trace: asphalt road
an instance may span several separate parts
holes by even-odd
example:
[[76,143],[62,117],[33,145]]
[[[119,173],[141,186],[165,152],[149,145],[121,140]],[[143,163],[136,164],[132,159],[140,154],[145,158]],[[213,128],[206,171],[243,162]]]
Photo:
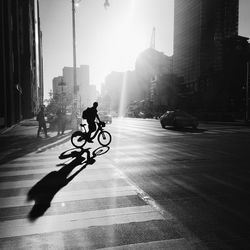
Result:
[[[198,130],[187,129],[177,130],[170,128],[162,129],[158,120],[148,119],[128,119],[114,119],[112,125],[107,125],[106,129],[112,134],[112,142],[109,148],[100,148],[97,142],[86,145],[85,151],[75,151],[69,141],[38,152],[34,144],[21,154],[14,150],[0,166],[0,249],[6,249],[127,249],[215,249],[250,249],[249,189],[250,179],[249,163],[250,159],[249,147],[250,127],[208,124],[201,124]],[[54,138],[37,145],[45,145]],[[11,145],[18,145],[18,141],[13,140]],[[91,159],[87,160],[87,151],[89,151]],[[64,152],[62,159],[57,158]]]
[[198,130],[187,129],[177,130],[170,128],[162,129],[158,120],[140,120],[127,119],[115,121],[111,131],[115,136],[115,144],[117,148],[112,156],[115,163],[135,184],[153,199],[163,212],[170,214],[174,217],[183,236],[194,242],[199,242],[198,250],[201,246],[210,249],[250,249],[250,219],[249,215],[250,207],[249,197],[250,191],[250,127],[237,126],[201,124]]

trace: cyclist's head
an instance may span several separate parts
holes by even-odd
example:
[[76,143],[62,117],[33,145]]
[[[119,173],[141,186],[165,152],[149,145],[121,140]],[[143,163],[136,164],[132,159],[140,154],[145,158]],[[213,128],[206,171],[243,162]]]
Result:
[[97,108],[98,106],[98,102],[94,102],[93,105],[93,107]]

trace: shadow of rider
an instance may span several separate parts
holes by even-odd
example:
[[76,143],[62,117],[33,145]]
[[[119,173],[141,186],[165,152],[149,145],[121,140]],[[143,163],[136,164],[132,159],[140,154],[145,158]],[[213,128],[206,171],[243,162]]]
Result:
[[[78,150],[74,148],[73,150],[71,149],[64,152],[59,156],[60,159],[73,158],[73,159],[69,164],[65,164],[61,169],[57,171],[53,171],[48,174],[33,186],[28,193],[27,198],[28,201],[32,200],[36,201],[34,205],[28,216],[29,220],[33,221],[44,214],[46,210],[50,207],[51,202],[56,193],[65,186],[79,173],[84,169],[85,169],[87,165],[91,165],[95,163],[95,159],[96,155],[94,150],[91,158],[89,149],[84,149],[82,148]],[[71,175],[70,174],[75,167],[81,165],[81,168]],[[82,156],[86,153],[86,157]]]

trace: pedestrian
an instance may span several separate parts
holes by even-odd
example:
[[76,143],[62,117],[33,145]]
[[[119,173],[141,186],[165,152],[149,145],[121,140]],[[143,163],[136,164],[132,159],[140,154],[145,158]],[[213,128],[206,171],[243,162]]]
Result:
[[63,110],[62,108],[62,113],[61,128],[61,133],[63,136],[66,127],[66,123],[67,121],[66,116],[66,112],[65,107]]
[[62,133],[62,112],[61,108],[58,108],[56,113],[56,117],[57,131],[57,136],[61,135],[60,134],[61,131]]
[[82,118],[87,120],[88,126],[87,141],[91,143],[94,142],[91,139],[91,133],[95,131],[96,129],[95,119],[97,118],[97,119],[100,123],[101,121],[97,113],[98,102],[94,102],[92,107],[88,107],[87,109],[82,112]]
[[77,131],[78,127],[78,117],[77,106],[75,102],[72,110],[71,119],[71,127],[74,131],[76,129]]
[[41,128],[43,128],[44,133],[46,138],[48,138],[47,131],[46,123],[44,113],[44,106],[41,106],[39,113],[37,115],[38,127],[37,134],[37,138],[41,138],[40,135]]

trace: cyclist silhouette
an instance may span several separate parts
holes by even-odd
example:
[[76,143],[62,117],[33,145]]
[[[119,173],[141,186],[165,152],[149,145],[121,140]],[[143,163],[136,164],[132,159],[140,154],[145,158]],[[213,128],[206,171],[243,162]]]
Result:
[[97,119],[100,123],[101,121],[97,113],[98,102],[94,102],[92,107],[87,108],[87,109],[82,112],[82,118],[87,120],[88,126],[87,141],[91,143],[93,143],[93,141],[91,139],[91,133],[95,131],[96,130],[96,126],[95,119]]

